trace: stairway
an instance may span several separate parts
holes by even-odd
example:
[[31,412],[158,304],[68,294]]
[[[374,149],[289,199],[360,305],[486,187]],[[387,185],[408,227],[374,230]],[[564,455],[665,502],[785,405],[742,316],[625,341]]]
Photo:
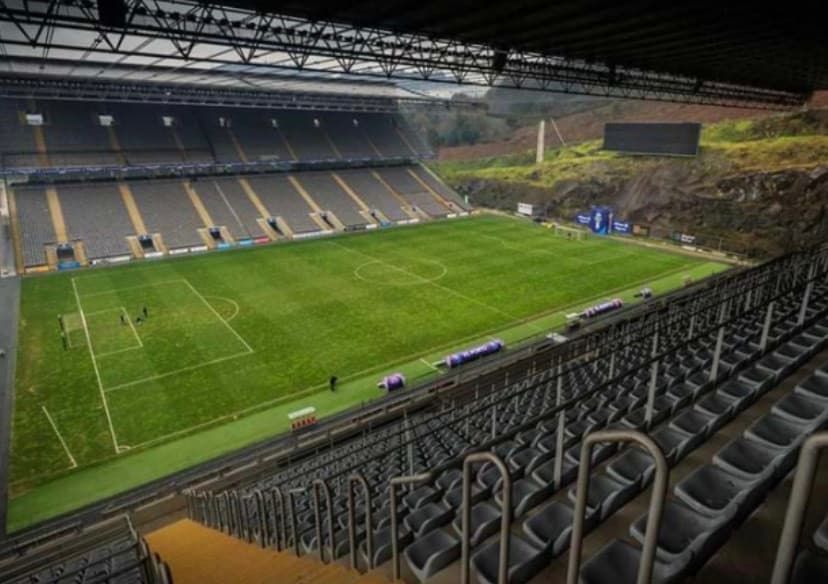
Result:
[[146,539],[153,552],[157,552],[169,565],[175,584],[311,584],[390,584],[382,576],[370,574],[364,575],[336,564],[323,564],[310,557],[297,557],[288,552],[279,552],[262,548],[227,535],[190,520],[182,520],[147,535]]

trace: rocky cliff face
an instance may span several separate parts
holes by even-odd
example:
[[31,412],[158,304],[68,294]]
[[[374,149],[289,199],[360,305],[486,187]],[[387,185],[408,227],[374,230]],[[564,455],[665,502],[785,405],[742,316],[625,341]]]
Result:
[[597,173],[575,180],[558,181],[549,189],[537,184],[486,178],[462,178],[453,185],[477,205],[513,211],[518,201],[533,203],[551,217],[568,218],[592,205],[606,204],[615,208],[618,217],[650,226],[655,235],[665,235],[675,230],[697,235],[704,244],[759,256],[768,256],[825,240],[828,236],[828,164],[806,169],[788,169],[771,172],[742,173],[719,178],[696,166],[670,161],[644,167],[627,178]]

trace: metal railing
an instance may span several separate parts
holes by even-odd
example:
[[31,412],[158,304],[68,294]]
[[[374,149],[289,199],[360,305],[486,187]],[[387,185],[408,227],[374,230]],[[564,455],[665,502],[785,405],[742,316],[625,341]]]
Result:
[[284,496],[278,487],[272,487],[270,490],[270,497],[273,508],[272,525],[273,542],[277,551],[280,551],[287,548],[288,540],[286,528],[286,513],[284,500]]
[[655,476],[650,500],[643,548],[638,571],[637,584],[650,584],[663,509],[669,480],[669,468],[662,450],[652,438],[638,431],[619,430],[604,430],[588,434],[584,441],[581,451],[568,567],[567,574],[567,584],[578,584],[580,577],[580,569],[583,539],[585,530],[585,521],[593,448],[597,442],[635,442],[644,447],[654,459],[655,467]]
[[291,531],[295,553],[297,557],[301,555],[300,544],[296,518],[295,497],[298,494],[305,494],[308,490],[304,488],[293,488],[288,491],[288,503],[291,526]]
[[804,443],[800,452],[788,506],[783,526],[771,579],[771,584],[787,584],[791,578],[796,552],[801,536],[805,515],[812,489],[821,450],[828,447],[828,431],[809,436]]
[[510,529],[512,510],[512,481],[508,468],[500,457],[490,452],[471,453],[464,459],[463,466],[462,503],[461,514],[462,518],[461,551],[461,571],[460,584],[470,584],[470,567],[471,495],[471,484],[472,464],[478,462],[490,462],[496,466],[502,476],[501,509],[501,524],[499,550],[498,579],[498,584],[508,584],[508,579],[510,544]]
[[358,484],[362,486],[364,497],[365,529],[365,534],[367,558],[367,571],[374,568],[373,559],[373,533],[372,510],[372,502],[371,489],[365,477],[362,473],[355,473],[349,477],[348,484],[348,517],[350,566],[353,570],[357,568],[357,544],[356,540],[357,536],[354,487]]
[[322,530],[323,525],[322,521],[319,494],[320,490],[324,496],[328,523],[328,533],[330,549],[329,562],[335,561],[336,555],[336,545],[334,537],[333,512],[332,500],[329,488],[326,482],[320,479],[312,481],[311,490],[314,506],[314,513],[317,542],[320,560],[324,563],[328,563],[325,558],[325,548]]
[[397,492],[398,487],[404,485],[413,485],[433,480],[434,473],[428,472],[414,475],[395,477],[389,481],[390,493],[390,514],[391,532],[392,558],[392,565],[393,581],[400,581],[399,533],[398,532],[398,525],[399,519],[398,515]]

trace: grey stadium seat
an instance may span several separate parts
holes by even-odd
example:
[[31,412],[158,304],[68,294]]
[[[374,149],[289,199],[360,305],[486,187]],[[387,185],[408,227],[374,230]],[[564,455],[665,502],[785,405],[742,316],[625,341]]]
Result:
[[404,552],[410,569],[417,579],[422,582],[459,558],[461,550],[461,543],[460,539],[441,530],[435,530],[408,546]]
[[[508,575],[507,580],[509,584],[523,584],[537,574],[547,563],[543,551],[528,541],[516,535],[509,535],[509,552]],[[472,563],[477,574],[477,580],[485,584],[495,584],[498,580],[500,538],[496,538],[472,556]]]

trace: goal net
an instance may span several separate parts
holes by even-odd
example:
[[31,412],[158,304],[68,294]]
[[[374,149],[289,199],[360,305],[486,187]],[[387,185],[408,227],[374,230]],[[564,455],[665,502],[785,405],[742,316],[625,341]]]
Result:
[[588,232],[583,230],[555,223],[552,225],[552,229],[555,234],[566,238],[579,240],[586,239]]

